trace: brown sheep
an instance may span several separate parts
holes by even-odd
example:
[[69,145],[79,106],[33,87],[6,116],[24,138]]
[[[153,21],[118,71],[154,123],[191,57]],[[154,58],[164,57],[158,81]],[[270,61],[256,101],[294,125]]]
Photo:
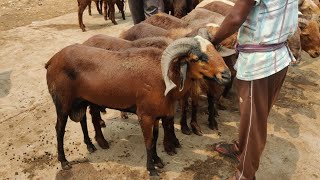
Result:
[[170,15],[163,13],[158,13],[156,14],[151,16],[142,22],[146,23],[162,28],[168,30],[178,28],[186,28],[188,25],[188,23],[183,20],[182,20],[171,15]]
[[198,26],[200,24],[209,24],[207,23],[221,24],[225,17],[222,15],[218,13],[205,9],[201,8],[197,8],[192,11],[187,15],[182,18],[182,20],[188,23],[188,27],[190,27],[190,28]]
[[186,35],[192,32],[192,30],[190,29],[180,28],[168,30],[155,26],[152,25],[147,23],[142,22],[140,23],[135,25],[129,29],[121,33],[120,36],[122,38],[131,41],[147,37],[167,37],[173,39],[175,39],[188,36]]
[[[164,50],[172,41],[173,40],[163,37],[152,37],[144,38],[133,41],[128,41],[123,39],[105,35],[100,34],[98,35],[93,36],[84,42],[83,45],[85,45],[100,48],[107,50],[116,51],[123,51],[132,48],[154,47],[157,48],[162,49]],[[104,122],[101,117],[100,112],[106,112],[105,109],[95,105],[91,105],[89,113],[90,112],[96,133],[95,138],[101,148],[106,149],[108,143],[107,142],[104,137],[102,131],[101,133],[101,126],[102,127],[106,127],[105,123]],[[121,112],[121,118],[126,119],[128,118],[128,116],[125,112]]]
[[220,14],[224,16],[227,16],[233,7],[233,6],[220,1],[216,1],[212,2],[202,7],[203,8]]
[[[71,166],[65,157],[63,142],[66,124],[69,116],[75,122],[80,122],[82,126],[86,125],[86,110],[88,105],[93,104],[114,109],[136,113],[139,119],[145,142],[147,153],[147,169],[152,177],[158,175],[155,166],[163,167],[163,161],[157,156],[156,148],[159,125],[159,119],[162,119],[165,133],[164,142],[165,149],[174,152],[176,146],[179,146],[179,142],[175,135],[173,127],[173,123],[175,108],[175,102],[191,89],[192,80],[207,78],[213,79],[222,84],[230,81],[230,72],[223,60],[211,43],[198,36],[193,38],[185,38],[179,39],[170,44],[164,51],[154,48],[144,48],[132,49],[122,52],[108,51],[103,49],[77,44],[66,47],[53,56],[46,64],[48,90],[51,95],[56,108],[57,118],[56,128],[58,145],[58,159],[61,163],[62,169],[70,169]],[[86,144],[92,144],[89,138],[87,131],[84,130]],[[131,88],[122,88],[129,84]]]
[[[171,30],[171,36],[176,37],[182,37],[176,35],[183,33],[178,31],[184,29],[184,34],[188,34],[190,31],[189,35],[195,34],[200,28],[206,28],[212,26],[220,26],[218,24],[222,21],[224,17],[218,13],[212,12],[205,9],[199,8],[194,10],[186,16],[181,19],[176,18],[173,16],[161,13],[159,13],[148,18],[147,20],[143,21],[143,23],[148,23],[154,26],[150,26],[142,24],[140,26],[136,26],[124,32],[121,37],[129,40],[139,38],[147,36],[163,36],[170,37],[169,32],[162,29]],[[161,28],[161,29],[153,27],[155,26]],[[139,33],[143,31],[145,33]]]
[[293,36],[288,39],[288,46],[290,49],[293,55],[297,61],[298,62],[300,62],[301,58],[301,52],[302,50],[300,37],[301,33],[300,27],[299,29],[299,26]]
[[[212,81],[205,80],[194,82],[193,88],[188,92],[180,102],[181,110],[181,120],[180,118],[181,131],[183,134],[190,135],[192,130],[193,133],[197,135],[202,136],[202,132],[200,127],[197,121],[197,112],[199,105],[200,94],[204,94],[207,96],[208,108],[208,116],[209,128],[213,130],[218,130],[218,124],[215,118],[218,114],[217,110],[215,106],[219,105],[219,101],[222,96],[226,97],[227,93],[231,88],[233,80],[236,74],[236,72],[233,67],[235,62],[237,58],[237,54],[234,54],[223,58],[226,64],[231,71],[231,81],[224,86]],[[187,99],[191,98],[191,121],[190,123],[191,131],[187,124],[187,111],[189,104]]]
[[103,0],[104,2],[104,17],[106,21],[108,18],[109,17],[113,24],[117,25],[117,22],[115,20],[115,4],[116,4],[118,8],[122,15],[122,19],[125,20],[124,5],[124,1],[122,0]]
[[130,48],[136,48],[153,47],[161,49],[165,49],[172,41],[171,39],[163,37],[150,37],[139,39],[134,41],[130,41],[123,39],[115,37],[100,34],[91,37],[83,43],[85,45],[104,49],[114,51],[122,51],[126,50]]
[[[208,107],[208,111],[209,117],[208,115],[209,128],[213,130],[216,129],[218,130],[218,124],[214,117],[218,115],[215,105],[220,105],[219,100],[221,96],[226,97],[232,86],[233,80],[236,75],[236,71],[233,67],[237,59],[237,55],[234,51],[230,51],[228,54],[224,54],[223,58],[226,64],[231,71],[231,81],[223,86],[220,85],[214,82],[204,80],[196,82],[193,89],[180,101],[181,105],[182,113],[180,122],[181,128],[182,133],[189,135],[191,134],[190,129],[187,124],[187,114],[188,102],[189,96],[191,99],[192,109],[190,126],[192,130],[195,134],[202,136],[202,132],[200,127],[197,122],[197,116],[198,102],[201,94],[207,95]],[[221,44],[232,49],[236,43],[237,33],[236,33],[231,36],[223,41]],[[219,26],[218,25],[214,26],[209,26],[207,31],[200,33],[203,37],[210,40],[210,36],[215,34],[217,31]]]
[[234,6],[236,0],[203,0],[196,6],[196,10],[197,8],[201,8],[206,5],[212,2],[217,2],[215,1],[223,2],[230,5]]
[[[125,18],[123,8],[124,7],[123,2],[124,1],[116,0],[105,0],[97,1],[99,0],[94,0],[94,1],[102,6],[101,4],[103,1],[104,7],[105,18],[107,21],[108,14],[110,14],[110,18],[113,23],[113,24],[117,24],[115,20],[115,14],[114,16],[115,10],[114,6],[116,2],[118,6],[120,11],[122,12],[122,16],[124,20]],[[78,4],[78,17],[79,25],[83,32],[86,31],[86,27],[83,23],[83,13],[87,6],[89,6],[89,15],[91,15],[91,0],[77,0]],[[100,13],[99,9],[102,7],[99,8],[99,5],[97,5],[98,12]],[[109,10],[106,9],[110,8],[109,9]],[[110,11],[110,13],[107,12]],[[122,2],[122,6],[121,4]],[[101,11],[102,13],[102,10]]]
[[301,18],[299,18],[299,26],[301,30],[300,38],[301,42],[302,49],[307,52],[310,56],[314,58],[319,57],[320,53],[320,34],[317,22],[313,20],[309,20]]
[[88,12],[90,16],[92,15],[91,10],[91,2],[94,1],[95,2],[98,13],[102,15],[102,8],[103,0],[91,0],[89,4],[88,5]]

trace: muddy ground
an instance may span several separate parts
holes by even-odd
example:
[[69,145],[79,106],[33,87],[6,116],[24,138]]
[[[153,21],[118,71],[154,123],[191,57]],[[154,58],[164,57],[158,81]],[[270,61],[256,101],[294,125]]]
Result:
[[[44,65],[55,53],[64,47],[74,43],[80,43],[95,34],[104,34],[116,36],[123,30],[132,26],[132,21],[128,11],[126,21],[120,20],[120,14],[116,14],[119,25],[115,26],[109,21],[105,21],[102,16],[98,15],[93,5],[93,16],[89,18],[87,10],[84,14],[84,22],[87,27],[88,32],[82,32],[78,27],[76,9],[77,5],[75,0],[11,0],[0,2],[0,137],[0,175],[1,179],[148,179],[145,167],[146,157],[142,134],[136,116],[131,114],[128,120],[121,119],[118,111],[109,110],[103,117],[107,125],[103,130],[104,135],[110,143],[110,149],[104,151],[94,142],[98,150],[90,155],[86,149],[81,131],[80,124],[68,121],[65,139],[66,158],[74,163],[73,168],[67,171],[61,171],[60,165],[57,160],[55,132],[54,128],[56,119],[54,106],[47,90]],[[270,115],[268,127],[268,142],[261,161],[261,165],[256,179],[320,179],[320,131],[320,94],[319,90],[320,76],[320,59],[312,59],[304,52],[302,62],[299,66],[290,68],[279,98]],[[224,179],[232,174],[237,163],[228,158],[224,158],[212,151],[212,144],[221,141],[230,141],[237,136],[239,114],[236,103],[229,99],[223,101],[227,106],[227,110],[220,110],[218,119],[220,127],[220,133],[210,130],[207,126],[206,104],[204,101],[200,112],[199,121],[204,133],[202,137],[194,135],[187,136],[181,133],[179,123],[179,111],[175,120],[176,133],[182,145],[176,156],[169,156],[164,152],[162,142],[164,136],[161,129],[158,144],[158,151],[166,165],[161,174],[162,179]],[[93,126],[88,122],[90,137],[94,137]]]

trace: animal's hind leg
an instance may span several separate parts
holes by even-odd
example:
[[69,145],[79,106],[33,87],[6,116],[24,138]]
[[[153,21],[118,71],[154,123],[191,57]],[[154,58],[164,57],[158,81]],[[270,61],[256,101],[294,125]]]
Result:
[[92,15],[91,10],[91,0],[88,4],[88,12],[90,16]]
[[156,139],[155,141],[153,137],[153,132],[152,130],[154,126],[155,120],[149,116],[144,116],[142,117],[138,117],[142,119],[140,119],[140,124],[143,134],[144,137],[147,154],[147,169],[149,172],[150,176],[158,176],[158,173],[156,169],[155,170],[154,157],[154,152],[155,146],[154,148],[154,143],[156,143]]
[[165,148],[165,150],[169,155],[173,155],[177,153],[176,148],[180,148],[181,146],[178,139],[176,137],[174,130],[174,117],[171,117],[167,118],[162,118],[162,123],[164,130],[164,139],[163,143]]
[[92,116],[92,122],[94,126],[95,132],[95,139],[98,143],[100,147],[104,149],[108,149],[109,148],[109,144],[108,143],[105,139],[101,130],[101,126],[99,116],[101,119],[100,115],[100,111],[98,107],[96,106],[90,106],[90,112]]
[[153,135],[152,146],[153,156],[152,158],[155,165],[156,166],[159,168],[163,168],[164,167],[164,163],[163,162],[158,155],[157,152],[156,148],[157,142],[159,131],[159,120],[156,120],[154,124],[153,131]]
[[57,113],[57,120],[55,128],[56,130],[57,141],[58,159],[60,161],[62,169],[65,170],[71,169],[71,166],[67,160],[66,161],[64,150],[64,139],[65,129],[67,122],[68,116],[66,115],[62,115],[62,113]]
[[79,4],[78,7],[78,15],[79,25],[83,32],[87,30],[85,30],[85,25],[83,23],[83,13],[86,7],[87,6],[85,6],[81,4]]
[[87,123],[87,119],[85,114],[83,118],[81,121],[80,120],[82,130],[83,132],[84,137],[84,141],[87,146],[88,151],[91,153],[97,150],[95,146],[92,143],[90,138],[88,134]]
[[116,4],[118,8],[122,15],[123,20],[125,20],[124,5],[124,4],[123,0],[116,0]]
[[95,1],[96,7],[99,14],[101,14],[101,10],[99,4],[100,6],[100,1]]
[[100,107],[92,105],[90,105],[90,109],[89,111],[92,117],[92,119],[96,119],[94,120],[99,122],[101,127],[106,127],[105,122],[102,120],[100,112],[106,113],[105,112],[107,111],[103,110],[102,112],[102,109]]
[[110,14],[109,17],[113,24],[116,25],[117,25],[117,22],[115,20],[115,3],[109,2],[109,6],[108,15],[110,10]]
[[108,7],[109,3],[108,5],[109,2],[107,0],[103,0],[104,8],[104,19],[107,20],[108,20],[109,15],[108,10],[109,12]]

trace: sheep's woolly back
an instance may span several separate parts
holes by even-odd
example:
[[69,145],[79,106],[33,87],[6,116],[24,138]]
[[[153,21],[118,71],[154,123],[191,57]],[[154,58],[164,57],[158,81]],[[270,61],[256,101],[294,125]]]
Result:
[[139,39],[131,42],[134,47],[153,47],[163,49],[167,47],[172,41],[173,40],[165,37],[149,37],[145,38]]
[[144,21],[142,22],[146,23],[169,30],[175,28],[180,28],[187,27],[188,25],[186,22],[180,19],[170,15],[163,13],[158,13],[148,18]]
[[175,28],[177,29],[173,29],[169,31],[168,37],[172,39],[178,39],[184,37],[185,37],[194,30],[190,29],[191,28]]
[[203,1],[199,3],[196,7],[197,8],[203,7],[208,4],[212,2],[218,1],[223,2],[229,5],[234,6],[234,2],[227,0],[203,0]]
[[147,23],[142,22],[140,23],[135,25],[129,29],[125,31],[124,31],[120,34],[120,38],[122,38],[131,41],[136,40],[142,38],[149,37],[162,36],[166,36],[167,34],[167,30],[164,29]]
[[189,27],[196,27],[197,25],[210,23],[221,24],[225,17],[222,15],[218,13],[202,8],[198,8],[190,12],[189,14],[182,18],[185,21],[189,23]]

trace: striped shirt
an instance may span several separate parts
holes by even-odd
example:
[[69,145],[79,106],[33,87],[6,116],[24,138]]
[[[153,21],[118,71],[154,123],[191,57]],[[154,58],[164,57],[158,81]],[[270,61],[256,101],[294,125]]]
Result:
[[[247,44],[274,44],[284,42],[291,36],[293,35],[297,28],[298,24],[298,0],[255,0],[256,4],[239,30],[238,37],[238,42],[240,45]],[[291,60],[295,60],[290,51],[286,46],[270,52],[239,53],[238,59],[235,65],[235,69],[237,70],[237,78],[241,80],[249,81],[267,77],[280,71],[289,65]]]

